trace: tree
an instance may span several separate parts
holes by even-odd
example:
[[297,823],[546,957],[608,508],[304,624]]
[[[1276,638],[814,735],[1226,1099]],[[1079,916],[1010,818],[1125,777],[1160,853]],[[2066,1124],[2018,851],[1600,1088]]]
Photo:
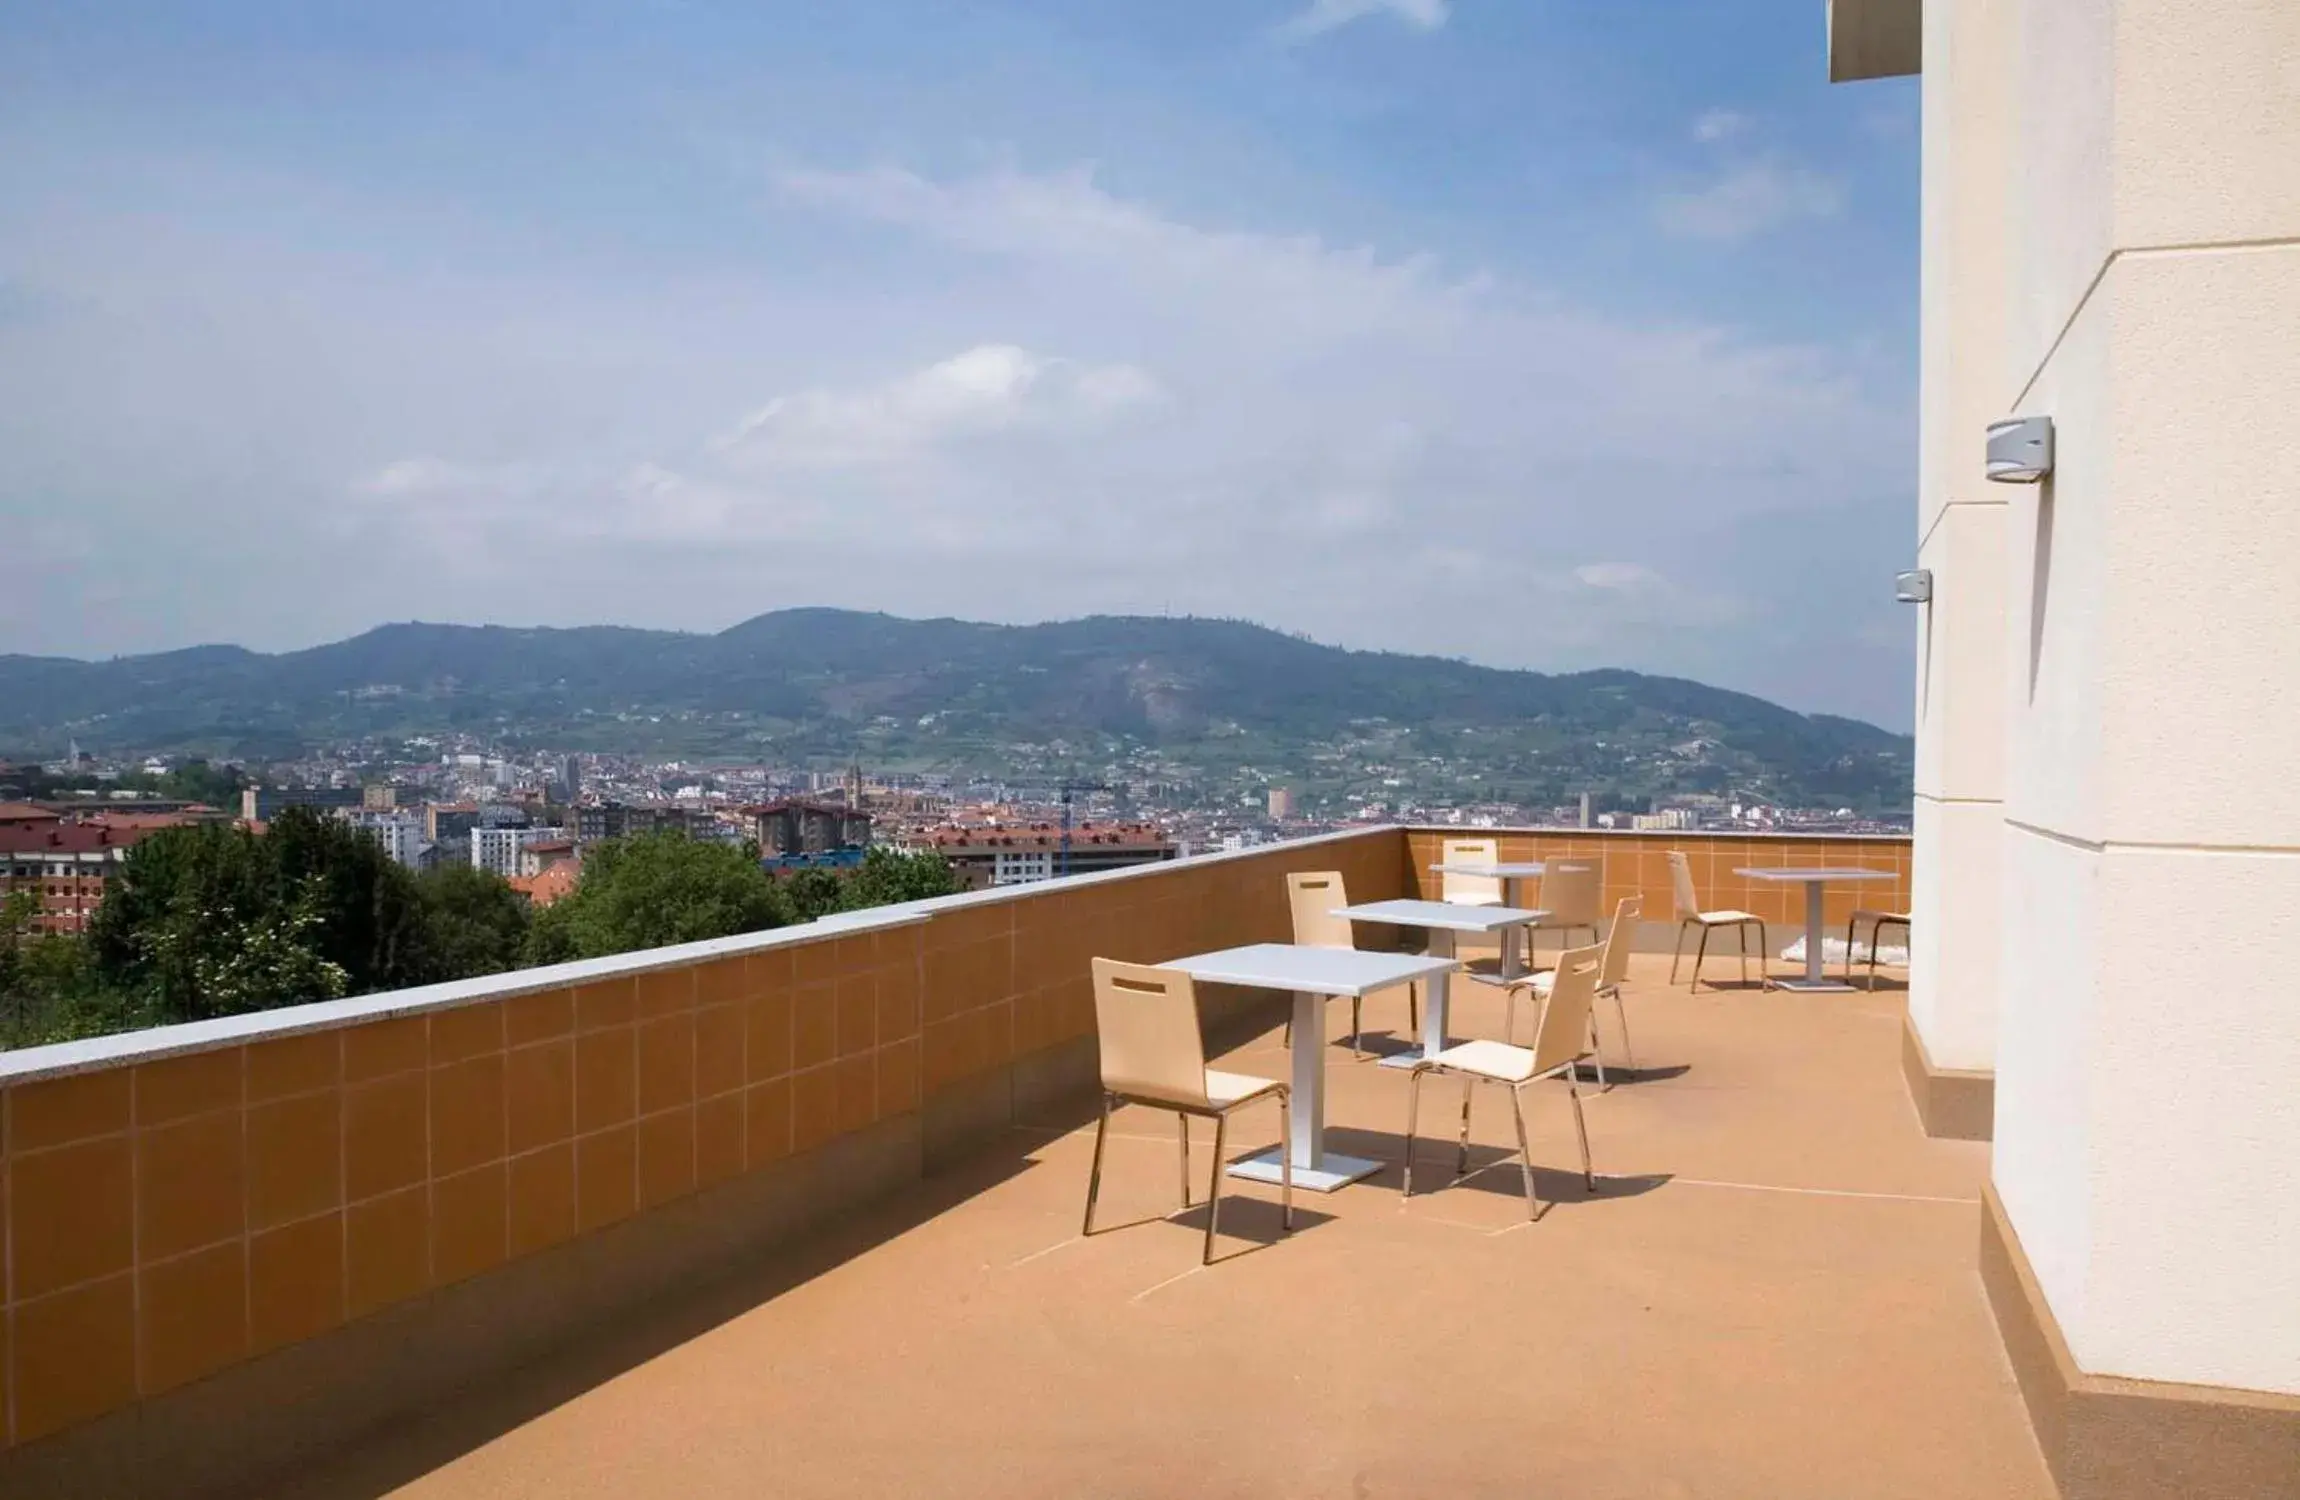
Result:
[[537,915],[529,932],[528,960],[545,963],[605,955],[786,926],[793,913],[787,896],[741,848],[689,839],[678,833],[658,833],[604,841],[591,850],[574,891]]
[[422,967],[432,982],[507,971],[520,965],[532,916],[528,902],[499,875],[470,865],[446,864],[424,871],[415,881],[423,912],[424,952]]
[[217,824],[159,830],[129,851],[90,927],[90,949],[99,979],[149,1006],[157,1022],[182,1021],[455,977],[438,969],[415,879],[362,832],[309,808],[284,811],[262,835]]
[[946,858],[938,852],[903,853],[880,846],[868,849],[862,863],[844,882],[841,909],[852,910],[901,903],[956,893],[962,888]]
[[169,1021],[198,1020],[331,999],[346,994],[347,976],[343,966],[321,955],[325,882],[313,875],[286,900],[247,910],[225,905],[198,908],[195,920],[163,922],[138,935],[149,965],[172,981]]
[[271,820],[259,843],[270,864],[269,883],[272,903],[283,906],[310,891],[316,920],[303,930],[321,957],[343,968],[350,994],[404,987],[446,977],[431,966],[425,930],[426,912],[412,872],[394,862],[376,840],[346,822],[311,808],[288,808]]
[[783,889],[790,903],[795,921],[810,921],[844,908],[847,890],[846,882],[832,870],[817,868],[802,868],[791,874],[783,884]]
[[144,1024],[131,997],[101,985],[94,970],[86,941],[73,934],[44,934],[33,928],[40,909],[36,893],[18,890],[0,900],[0,1047],[17,1047],[72,1040]]

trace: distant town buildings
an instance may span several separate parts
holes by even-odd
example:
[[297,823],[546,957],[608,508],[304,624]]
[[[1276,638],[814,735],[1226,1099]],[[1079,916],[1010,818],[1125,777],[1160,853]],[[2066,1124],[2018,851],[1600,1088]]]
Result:
[[20,892],[33,892],[39,904],[30,924],[33,931],[55,934],[84,932],[102,901],[109,883],[133,846],[160,829],[203,820],[208,810],[167,814],[99,811],[69,816],[53,807],[20,802],[0,803],[0,901]]
[[564,829],[538,829],[531,832],[553,836],[534,838],[522,844],[518,857],[518,876],[533,878],[563,866],[578,868],[580,863],[578,847],[574,840],[565,836]]
[[535,846],[546,843],[566,845],[565,857],[573,858],[573,846],[564,829],[509,825],[489,826],[483,824],[473,828],[470,835],[470,862],[473,867],[491,871],[507,879],[524,874],[541,873],[540,856],[535,869],[527,869],[523,862],[528,851]]
[[810,799],[790,798],[742,809],[751,838],[755,840],[763,856],[771,858],[822,854],[843,849],[859,849],[869,845],[872,829],[872,817],[858,808]]
[[268,822],[280,812],[291,807],[308,807],[326,811],[364,807],[366,792],[361,787],[250,786],[242,789],[240,815],[243,821],[254,823]]
[[337,816],[365,832],[379,844],[393,861],[409,869],[420,869],[431,844],[425,835],[426,821],[417,811],[388,806],[380,807],[371,802],[363,807],[339,809]]
[[1154,825],[1081,823],[1070,831],[1066,855],[1061,827],[1055,822],[1035,822],[1017,826],[946,826],[919,831],[903,840],[906,850],[940,852],[965,888],[974,889],[1021,884],[1173,859],[1178,846]]
[[1295,817],[1295,797],[1291,788],[1279,787],[1270,789],[1267,795],[1267,816],[1273,821],[1285,821]]
[[575,808],[573,834],[579,843],[588,844],[603,840],[666,831],[704,838],[718,837],[719,825],[717,814],[709,808],[659,804],[635,805],[620,803],[603,803]]

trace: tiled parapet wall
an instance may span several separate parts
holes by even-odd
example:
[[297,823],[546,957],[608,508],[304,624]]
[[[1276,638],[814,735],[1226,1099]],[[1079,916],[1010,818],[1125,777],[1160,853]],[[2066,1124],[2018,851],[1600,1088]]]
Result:
[[1854,909],[1909,911],[1911,841],[1905,836],[1804,835],[1525,829],[1415,828],[1408,833],[1412,869],[1422,895],[1436,898],[1442,878],[1430,871],[1448,838],[1498,838],[1503,860],[1584,859],[1602,861],[1604,872],[1603,908],[1609,915],[1624,896],[1641,895],[1646,924],[1668,924],[1674,906],[1667,853],[1684,851],[1703,908],[1745,910],[1771,923],[1795,928],[1805,921],[1805,888],[1800,884],[1752,880],[1734,873],[1735,869],[1804,866],[1855,867],[1890,873],[1895,879],[1836,883],[1824,888],[1824,914],[1841,939],[1843,925]]
[[1404,836],[1382,829],[1226,856],[952,898],[833,923],[0,1056],[0,1206],[6,1218],[6,1318],[0,1332],[6,1442],[17,1447],[105,1429],[91,1423],[464,1282],[542,1261],[567,1246],[905,1120],[1032,1058],[1076,1050],[1094,1031],[1088,960],[1096,954],[1148,960],[1288,935],[1285,871],[1340,868],[1356,896],[1381,899],[1411,890]]

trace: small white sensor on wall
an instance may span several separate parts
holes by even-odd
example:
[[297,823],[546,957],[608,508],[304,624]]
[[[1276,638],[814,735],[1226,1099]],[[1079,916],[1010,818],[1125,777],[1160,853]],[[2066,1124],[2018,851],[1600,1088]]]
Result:
[[2053,471],[2054,459],[2054,431],[2051,417],[2037,416],[1992,422],[1987,429],[1986,477],[1994,482],[2026,484],[2039,482]]
[[1897,602],[1909,604],[1921,604],[1931,602],[1933,587],[1933,574],[1928,568],[1898,573],[1895,579],[1895,597]]

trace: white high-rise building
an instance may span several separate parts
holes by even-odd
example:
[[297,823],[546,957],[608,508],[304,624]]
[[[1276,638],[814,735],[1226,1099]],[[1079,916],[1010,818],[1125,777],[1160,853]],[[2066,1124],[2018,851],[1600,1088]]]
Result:
[[394,862],[411,869],[419,868],[426,845],[423,819],[420,813],[404,810],[360,807],[337,809],[337,815],[375,839]]
[[568,838],[567,830],[559,828],[477,826],[471,830],[470,856],[473,867],[489,870],[508,879],[521,873],[522,853],[531,844]]

